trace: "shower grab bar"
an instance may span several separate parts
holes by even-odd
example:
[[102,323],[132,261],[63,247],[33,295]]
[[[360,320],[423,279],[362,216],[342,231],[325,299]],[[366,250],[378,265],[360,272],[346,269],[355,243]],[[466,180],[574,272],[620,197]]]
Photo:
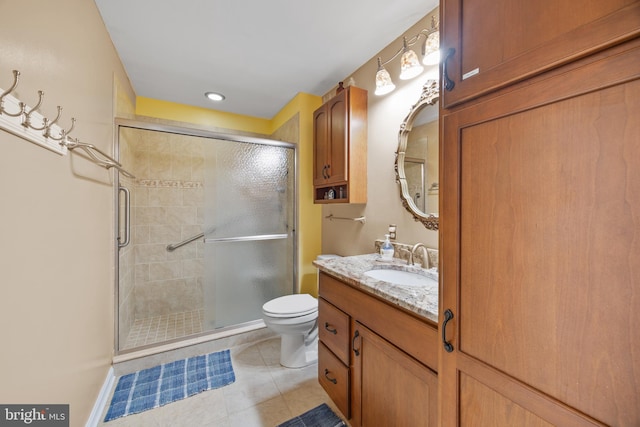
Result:
[[184,240],[178,243],[172,244],[170,244],[166,246],[166,251],[171,252],[187,244],[204,237],[205,233],[204,232],[197,235],[195,235]]
[[274,234],[264,235],[242,236],[236,237],[214,238],[210,238],[204,239],[205,243],[216,242],[226,242],[249,241],[268,240],[285,239],[289,237],[289,235],[285,233],[286,234]]

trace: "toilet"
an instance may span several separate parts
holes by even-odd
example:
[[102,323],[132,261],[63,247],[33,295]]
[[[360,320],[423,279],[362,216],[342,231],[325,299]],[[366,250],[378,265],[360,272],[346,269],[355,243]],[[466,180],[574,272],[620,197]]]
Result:
[[[294,294],[276,298],[264,304],[262,308],[263,320],[267,327],[281,336],[281,343],[280,364],[285,367],[292,368],[298,368],[310,365],[316,362],[318,357],[317,347],[318,339],[318,300],[309,294]],[[340,257],[333,254],[318,255],[317,260],[322,260]]]
[[307,366],[316,362],[318,357],[317,346],[318,330],[317,326],[318,310],[318,300],[309,294],[294,294],[276,298],[265,303],[262,308],[263,319],[267,327],[281,336],[281,343],[280,364],[285,367],[296,368]]

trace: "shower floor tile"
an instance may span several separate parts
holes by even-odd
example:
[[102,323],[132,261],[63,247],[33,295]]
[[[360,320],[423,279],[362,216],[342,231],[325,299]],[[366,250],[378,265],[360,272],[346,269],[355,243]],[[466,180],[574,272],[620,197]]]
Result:
[[123,349],[126,349],[163,342],[169,340],[203,332],[204,316],[204,310],[196,310],[188,312],[172,313],[167,315],[157,316],[141,319],[136,319],[130,331]]

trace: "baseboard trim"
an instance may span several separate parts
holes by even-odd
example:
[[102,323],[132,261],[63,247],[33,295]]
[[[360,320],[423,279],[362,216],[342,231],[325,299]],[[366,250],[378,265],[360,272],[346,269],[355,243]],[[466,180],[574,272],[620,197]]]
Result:
[[97,427],[100,421],[105,408],[107,406],[108,402],[115,379],[114,368],[110,367],[104,382],[89,418],[85,426],[86,427]]

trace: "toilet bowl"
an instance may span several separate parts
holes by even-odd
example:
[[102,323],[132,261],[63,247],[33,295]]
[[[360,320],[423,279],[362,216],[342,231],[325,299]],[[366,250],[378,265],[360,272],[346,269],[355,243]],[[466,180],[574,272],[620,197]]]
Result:
[[318,300],[309,294],[294,294],[276,298],[264,304],[262,308],[263,319],[267,327],[281,336],[281,345],[280,362],[283,367],[296,368],[307,366],[317,361],[317,345],[318,331],[317,327],[318,309]]

